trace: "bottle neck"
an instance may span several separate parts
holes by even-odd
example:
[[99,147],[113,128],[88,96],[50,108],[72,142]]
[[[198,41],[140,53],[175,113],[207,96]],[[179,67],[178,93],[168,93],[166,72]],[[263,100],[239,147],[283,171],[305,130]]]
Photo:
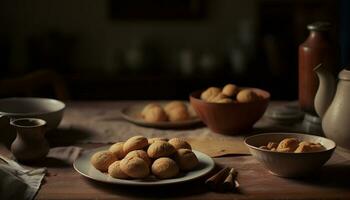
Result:
[[328,41],[329,37],[329,32],[327,31],[310,31],[309,38],[312,39],[319,39],[323,38],[321,39],[327,39]]

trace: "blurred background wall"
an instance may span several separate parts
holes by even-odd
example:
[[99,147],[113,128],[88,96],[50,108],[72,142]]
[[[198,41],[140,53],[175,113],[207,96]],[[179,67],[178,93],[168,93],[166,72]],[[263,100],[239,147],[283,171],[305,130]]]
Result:
[[[306,24],[320,20],[330,21],[333,25],[332,39],[338,43],[340,30],[339,21],[339,2],[331,0],[247,0],[243,1],[229,0],[184,0],[159,6],[162,1],[131,0],[127,3],[116,0],[77,0],[73,1],[65,0],[56,1],[36,0],[0,1],[0,64],[2,69],[1,78],[8,79],[21,76],[40,69],[50,69],[60,74],[65,82],[72,99],[170,99],[174,98],[187,99],[189,92],[212,85],[220,86],[225,83],[230,82],[245,86],[253,86],[270,90],[274,99],[297,99],[297,46],[305,40],[308,34]],[[140,17],[134,10],[146,11]],[[155,12],[159,7],[162,11],[158,17]],[[165,13],[176,13],[169,18]]]

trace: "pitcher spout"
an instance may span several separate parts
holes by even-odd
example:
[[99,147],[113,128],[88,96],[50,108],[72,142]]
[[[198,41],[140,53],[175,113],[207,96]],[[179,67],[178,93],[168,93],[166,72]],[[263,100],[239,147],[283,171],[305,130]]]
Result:
[[317,90],[314,102],[314,106],[317,114],[322,118],[332,101],[335,93],[336,87],[336,80],[332,73],[321,63],[314,68],[314,70],[318,76],[319,82],[318,90]]

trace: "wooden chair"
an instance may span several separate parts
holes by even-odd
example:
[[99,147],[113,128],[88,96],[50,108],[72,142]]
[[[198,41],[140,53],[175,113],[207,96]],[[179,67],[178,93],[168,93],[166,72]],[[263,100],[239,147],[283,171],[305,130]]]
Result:
[[40,97],[50,97],[58,99],[64,101],[70,98],[69,97],[65,82],[61,76],[57,73],[51,70],[45,70],[40,70],[24,75],[25,76],[10,79],[6,79],[0,80],[0,97],[30,97],[28,96],[35,97],[33,96]]

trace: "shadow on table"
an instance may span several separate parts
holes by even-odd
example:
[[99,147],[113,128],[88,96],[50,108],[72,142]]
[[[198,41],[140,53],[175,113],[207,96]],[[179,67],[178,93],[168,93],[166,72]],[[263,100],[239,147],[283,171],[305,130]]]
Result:
[[329,188],[329,187],[346,189],[350,188],[350,183],[349,179],[350,175],[350,160],[339,164],[332,164],[323,166],[323,167],[312,176],[298,180],[294,181],[320,186]]
[[187,183],[175,184],[160,186],[155,187],[129,186],[117,185],[104,183],[88,180],[87,181],[94,186],[109,193],[111,193],[122,196],[134,197],[143,198],[153,198],[157,199],[170,198],[168,197],[175,198],[188,197],[193,195],[206,193],[208,190],[204,183],[204,179],[197,179],[199,180],[192,181]]
[[[110,184],[101,182],[93,181],[95,180],[85,179],[87,183],[99,189],[112,194],[134,198],[149,198],[154,199],[177,198],[188,197],[195,196],[199,194],[203,195],[203,194],[212,192],[214,191],[204,184],[206,180],[224,167],[220,165],[216,165],[214,169],[206,175],[200,178],[190,181],[183,183],[174,184],[157,186],[153,187],[154,186],[133,186]],[[221,191],[215,190],[214,193],[220,193],[243,194],[238,190],[232,190],[231,192],[225,191]]]
[[82,128],[58,128],[56,129],[51,131],[46,134],[46,137],[50,144],[50,147],[63,146],[73,145],[79,143],[79,141],[88,139],[89,138],[94,134],[89,130]]

